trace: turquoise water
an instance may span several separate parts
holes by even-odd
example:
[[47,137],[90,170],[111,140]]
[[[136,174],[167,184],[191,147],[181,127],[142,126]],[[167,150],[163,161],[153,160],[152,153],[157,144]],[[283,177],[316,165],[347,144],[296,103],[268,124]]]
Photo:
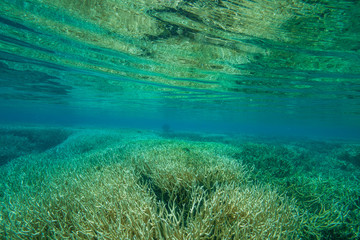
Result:
[[313,240],[360,239],[360,3],[356,0],[276,0],[56,0],[0,0],[0,239],[296,239]]
[[0,62],[1,72],[1,122],[8,122],[92,125],[150,128],[159,128],[164,124],[169,124],[173,129],[282,135],[317,135],[329,137],[358,137],[360,127],[359,82],[360,76],[359,5],[357,1],[189,1],[101,1],[19,1],[1,0]]

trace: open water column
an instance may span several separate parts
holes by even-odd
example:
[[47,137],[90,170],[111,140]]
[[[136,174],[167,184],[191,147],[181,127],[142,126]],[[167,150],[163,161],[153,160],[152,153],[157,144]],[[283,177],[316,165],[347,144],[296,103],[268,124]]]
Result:
[[142,240],[185,239],[213,240],[217,239],[360,240],[360,2],[356,0],[120,0],[0,0],[0,239],[138,239]]

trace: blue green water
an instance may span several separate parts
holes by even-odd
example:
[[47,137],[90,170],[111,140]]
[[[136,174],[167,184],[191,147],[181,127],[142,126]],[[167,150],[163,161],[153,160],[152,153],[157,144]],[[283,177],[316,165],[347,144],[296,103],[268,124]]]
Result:
[[0,0],[0,239],[247,239],[360,240],[360,1],[356,0],[128,0]]
[[1,0],[0,62],[0,105],[2,122],[37,123],[41,124],[92,125],[123,127],[157,128],[166,123],[174,129],[282,135],[308,135],[351,138],[358,137],[360,128],[360,78],[359,5],[358,1],[190,1],[88,1],[21,1]]

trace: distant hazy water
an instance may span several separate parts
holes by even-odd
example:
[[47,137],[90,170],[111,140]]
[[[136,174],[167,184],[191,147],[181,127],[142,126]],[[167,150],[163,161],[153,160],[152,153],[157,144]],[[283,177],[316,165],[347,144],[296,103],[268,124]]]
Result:
[[327,1],[291,0],[279,1],[143,0],[139,1],[121,0],[32,0],[26,1],[0,0],[0,98],[1,122],[22,122],[111,125],[146,127],[159,127],[166,122],[174,129],[199,129],[211,131],[232,131],[252,133],[338,136],[343,137],[356,137],[360,135],[360,1]]

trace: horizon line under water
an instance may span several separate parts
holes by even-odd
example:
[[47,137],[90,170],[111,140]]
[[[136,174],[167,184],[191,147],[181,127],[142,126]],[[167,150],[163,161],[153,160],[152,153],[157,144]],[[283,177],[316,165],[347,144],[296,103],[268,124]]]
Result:
[[28,123],[153,128],[158,128],[167,123],[175,130],[192,130],[254,134],[337,137],[360,139],[360,1],[294,0],[279,1],[219,0],[157,0],[128,1],[104,0],[32,0],[24,1],[2,0],[0,4],[0,107],[2,123]]

